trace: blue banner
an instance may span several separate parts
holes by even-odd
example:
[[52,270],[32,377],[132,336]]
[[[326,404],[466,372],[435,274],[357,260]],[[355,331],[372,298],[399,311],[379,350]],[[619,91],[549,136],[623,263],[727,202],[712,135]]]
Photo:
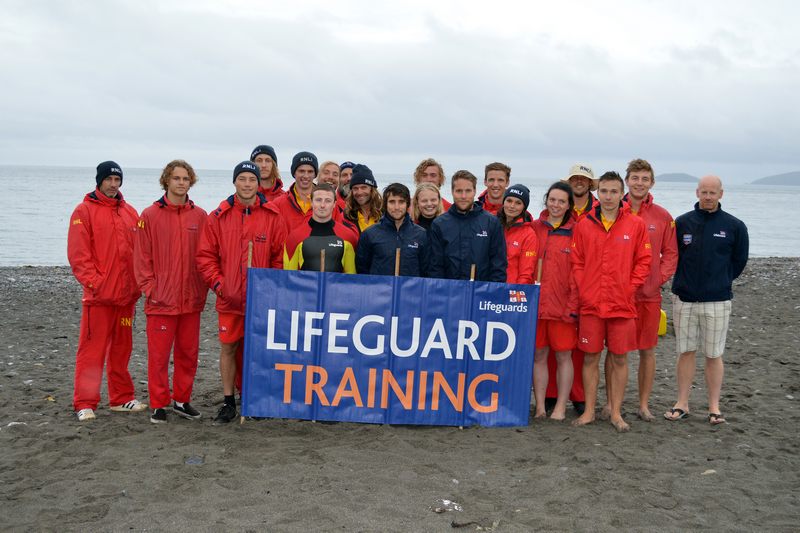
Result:
[[528,424],[539,286],[485,282],[258,269],[248,270],[242,408],[244,416],[378,423],[466,426],[520,426]]

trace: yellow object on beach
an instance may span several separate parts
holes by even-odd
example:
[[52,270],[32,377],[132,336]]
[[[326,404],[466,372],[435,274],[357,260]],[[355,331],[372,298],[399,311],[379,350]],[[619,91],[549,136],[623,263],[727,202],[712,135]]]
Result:
[[660,311],[660,318],[658,332],[658,336],[664,336],[667,331],[667,316],[665,311],[662,308]]

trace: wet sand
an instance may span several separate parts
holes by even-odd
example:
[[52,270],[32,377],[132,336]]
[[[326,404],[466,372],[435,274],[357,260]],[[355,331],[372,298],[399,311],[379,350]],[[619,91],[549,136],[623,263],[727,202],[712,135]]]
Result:
[[[675,401],[675,354],[671,327],[658,349],[657,372],[651,407],[658,418],[650,424],[636,420],[636,355],[630,357],[630,379],[624,406],[632,431],[618,435],[607,422],[576,429],[566,423],[532,420],[528,427],[493,429],[326,424],[289,420],[246,421],[243,425],[213,426],[211,420],[221,401],[213,298],[203,317],[200,360],[193,403],[205,415],[201,421],[186,421],[170,415],[169,424],[153,425],[147,413],[127,414],[109,412],[105,385],[96,421],[77,423],[71,405],[74,360],[80,315],[80,289],[66,267],[0,268],[0,447],[0,530],[116,531],[299,531],[310,530],[367,531],[499,531],[656,530],[795,531],[800,521],[800,360],[800,259],[753,259],[735,286],[721,406],[729,424],[711,427],[705,419],[705,387],[699,367],[688,420],[669,422],[660,417]],[[130,366],[139,398],[147,402],[144,319],[140,304],[134,328],[134,350]],[[462,510],[444,510],[443,499],[458,503]],[[567,423],[576,417],[570,409]]]

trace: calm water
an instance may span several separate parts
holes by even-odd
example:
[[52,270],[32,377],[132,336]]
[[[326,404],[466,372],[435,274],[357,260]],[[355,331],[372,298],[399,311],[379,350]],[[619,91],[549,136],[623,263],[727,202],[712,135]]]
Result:
[[[94,188],[95,168],[0,166],[0,266],[35,265],[66,265],[66,237],[69,217],[84,195]],[[744,221],[749,228],[751,257],[775,256],[800,257],[800,219],[794,215],[797,187],[764,187],[734,184],[726,185],[723,208]],[[198,182],[190,193],[190,198],[209,212],[234,191],[229,170],[198,170]],[[126,169],[122,191],[126,199],[140,212],[162,195],[158,185],[159,169]],[[676,216],[692,208],[695,201],[694,184],[658,182],[653,191],[656,201]],[[518,178],[513,182],[526,184],[532,190],[531,212],[538,215],[541,205],[541,198],[552,180]],[[411,186],[411,176],[377,174],[378,184],[382,187],[394,180]]]

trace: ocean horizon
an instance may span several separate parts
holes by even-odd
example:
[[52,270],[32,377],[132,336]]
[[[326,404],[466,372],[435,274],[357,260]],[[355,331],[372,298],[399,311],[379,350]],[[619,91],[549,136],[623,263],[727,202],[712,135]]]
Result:
[[[73,210],[94,187],[95,167],[56,167],[0,166],[0,186],[5,192],[0,201],[0,266],[44,266],[67,265],[66,240],[69,218]],[[722,204],[724,210],[742,220],[748,226],[751,257],[800,257],[800,221],[794,215],[794,188],[786,187],[725,183]],[[126,168],[121,190],[127,202],[140,212],[163,195],[159,185],[160,169]],[[198,169],[198,181],[188,194],[195,203],[210,212],[234,192],[231,171]],[[657,182],[652,192],[656,201],[675,217],[692,209],[696,200],[694,182]],[[512,174],[512,184],[524,184],[531,189],[531,205],[529,211],[536,217],[543,207],[542,198],[550,184],[559,178],[543,178],[519,177]],[[411,187],[414,181],[410,174],[375,174],[380,189],[392,182],[399,182]],[[483,190],[479,172],[474,171],[479,178],[478,192]],[[449,178],[443,195],[448,198]],[[285,188],[294,180],[284,178]]]

